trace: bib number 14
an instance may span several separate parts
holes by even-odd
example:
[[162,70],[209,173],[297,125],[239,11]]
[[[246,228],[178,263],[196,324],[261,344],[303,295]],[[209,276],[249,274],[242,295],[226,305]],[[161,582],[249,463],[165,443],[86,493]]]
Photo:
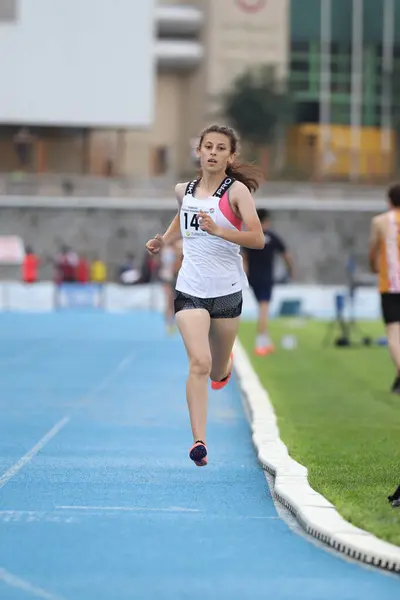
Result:
[[206,214],[213,214],[215,209],[213,207],[209,208],[197,207],[193,207],[187,208],[185,206],[181,214],[181,226],[185,236],[188,237],[193,237],[208,236],[207,232],[203,231],[201,228],[201,218],[199,214],[203,209]]
[[198,219],[198,215],[195,213],[191,215],[187,212],[184,212],[184,222],[185,228],[187,231],[190,227],[191,228],[195,229],[196,233],[200,228],[200,225]]

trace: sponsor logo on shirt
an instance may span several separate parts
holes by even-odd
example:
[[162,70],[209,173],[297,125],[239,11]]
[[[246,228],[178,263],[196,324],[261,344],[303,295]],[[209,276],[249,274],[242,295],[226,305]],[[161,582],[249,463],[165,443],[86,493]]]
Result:
[[196,187],[197,181],[198,180],[191,181],[187,188],[187,192],[185,192],[189,195],[192,195],[195,185]]
[[226,190],[227,189],[229,188],[233,181],[233,179],[231,178],[226,178],[218,189],[216,193],[215,192],[215,196],[220,197],[221,197]]

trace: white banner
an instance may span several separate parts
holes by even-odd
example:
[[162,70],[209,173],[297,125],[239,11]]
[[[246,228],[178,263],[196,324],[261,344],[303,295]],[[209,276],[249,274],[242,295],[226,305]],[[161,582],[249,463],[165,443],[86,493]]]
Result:
[[19,0],[16,18],[0,26],[0,69],[1,75],[0,122],[13,124],[108,127],[149,127],[153,119],[154,77],[155,73],[153,44],[154,0],[137,1],[129,0]]
[[[335,298],[337,294],[344,294],[344,317],[350,317],[354,314],[357,319],[379,319],[381,315],[380,310],[380,299],[379,295],[374,287],[361,288],[355,293],[354,306],[350,303],[345,287],[337,286],[296,285],[281,285],[275,287],[270,308],[271,317],[275,318],[280,315],[285,302],[298,302],[301,316],[325,320],[332,319],[336,313],[336,305]],[[96,295],[92,308],[114,312],[129,312],[139,310],[146,310],[163,311],[165,299],[162,286],[156,284],[146,285],[121,286],[116,284],[107,284],[102,293],[102,300],[100,306]],[[0,284],[0,311],[9,311],[38,312],[55,310],[55,286],[51,283],[42,283],[30,285],[9,282]],[[251,291],[245,289],[243,297],[243,319],[255,319],[257,315],[257,304]],[[82,310],[88,308],[86,299]],[[73,309],[80,310],[76,303]]]
[[21,265],[25,256],[25,250],[23,241],[20,236],[10,235],[0,235],[0,264],[9,265]]

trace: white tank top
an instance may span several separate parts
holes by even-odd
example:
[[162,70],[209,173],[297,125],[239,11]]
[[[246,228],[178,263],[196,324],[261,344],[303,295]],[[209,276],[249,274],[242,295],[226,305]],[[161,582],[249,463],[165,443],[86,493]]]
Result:
[[239,291],[248,286],[247,278],[244,272],[242,259],[239,245],[209,234],[201,230],[198,220],[198,213],[202,211],[209,214],[218,226],[229,229],[241,230],[242,222],[234,213],[229,202],[229,189],[235,180],[227,177],[212,196],[204,199],[195,199],[194,193],[199,180],[194,180],[188,184],[182,203],[180,213],[180,223],[183,246],[183,258],[182,265],[177,278],[176,289],[184,293],[201,298],[213,298],[228,295]]

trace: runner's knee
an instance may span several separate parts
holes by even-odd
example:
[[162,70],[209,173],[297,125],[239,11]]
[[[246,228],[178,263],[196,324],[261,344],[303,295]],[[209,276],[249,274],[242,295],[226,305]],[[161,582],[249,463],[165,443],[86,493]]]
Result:
[[191,357],[190,362],[190,373],[200,376],[209,376],[211,371],[211,356],[206,354],[207,353],[201,354],[200,353],[195,356]]

